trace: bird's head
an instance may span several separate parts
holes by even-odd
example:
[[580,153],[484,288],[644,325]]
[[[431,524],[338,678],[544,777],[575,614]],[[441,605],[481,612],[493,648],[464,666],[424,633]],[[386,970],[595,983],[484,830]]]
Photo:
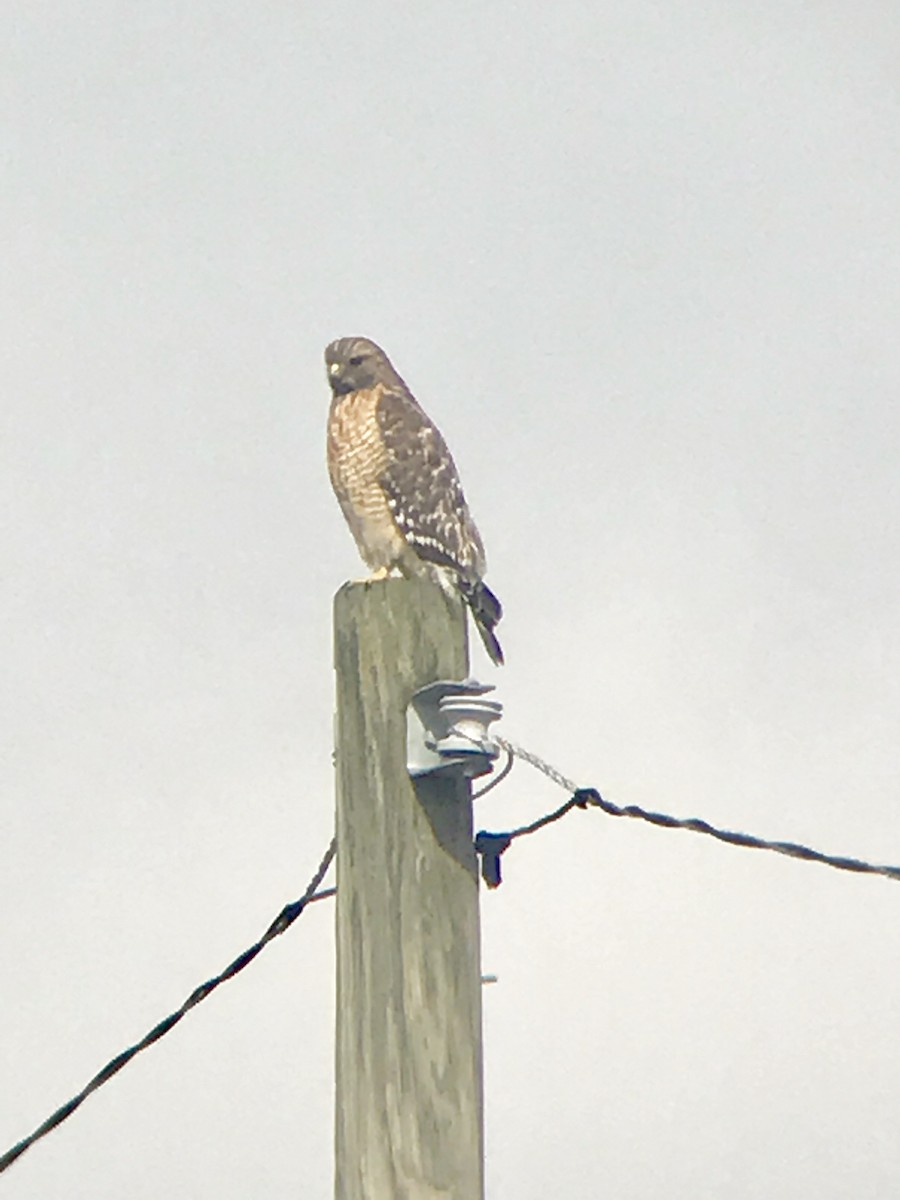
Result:
[[364,337],[349,337],[338,339],[329,344],[324,353],[329,383],[333,392],[338,395],[370,387],[377,383],[402,383],[383,350],[375,343]]

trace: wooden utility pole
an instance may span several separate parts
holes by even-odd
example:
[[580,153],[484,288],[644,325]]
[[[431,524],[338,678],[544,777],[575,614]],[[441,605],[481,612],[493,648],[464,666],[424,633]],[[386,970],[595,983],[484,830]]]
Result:
[[480,953],[477,868],[472,839],[472,807],[468,783],[454,778],[422,776],[413,785],[406,768],[406,709],[413,691],[437,679],[463,679],[467,673],[466,614],[428,580],[393,579],[344,585],[335,598],[337,836],[336,1200],[482,1200],[484,1194]]

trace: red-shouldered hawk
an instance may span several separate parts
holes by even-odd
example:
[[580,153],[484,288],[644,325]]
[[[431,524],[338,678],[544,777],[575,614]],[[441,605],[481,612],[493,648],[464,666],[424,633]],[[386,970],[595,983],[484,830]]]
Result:
[[374,572],[373,578],[382,578],[395,570],[405,575],[434,574],[445,588],[449,582],[466,601],[492,662],[502,664],[502,651],[493,630],[502,615],[501,604],[484,583],[485,555],[481,538],[469,512],[452,457],[437,427],[432,423],[380,347],[366,338],[342,338],[331,343],[325,351],[328,379],[333,395],[328,420],[327,461],[332,486],[364,561]]

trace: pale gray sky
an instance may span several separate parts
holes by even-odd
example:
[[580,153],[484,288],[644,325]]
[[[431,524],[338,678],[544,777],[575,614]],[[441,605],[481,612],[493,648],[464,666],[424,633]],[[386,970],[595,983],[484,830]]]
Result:
[[[881,861],[900,862],[900,472],[900,16],[894,4],[518,4],[84,3],[9,0],[0,16],[0,229],[3,239],[2,610],[4,665],[0,699],[0,1150],[18,1139],[252,940],[304,885],[332,831],[330,598],[360,567],[323,472],[324,343],[359,332],[380,340],[452,444],[507,613],[500,630],[509,666],[495,673],[476,647],[474,673],[499,684],[507,733],[612,798]],[[573,1197],[881,1200],[899,1187],[900,887],[580,812],[508,854],[503,889],[483,898],[484,966],[501,980],[485,992],[488,1181],[491,1200]],[[332,1187],[332,910],[322,904],[2,1177],[3,1197],[330,1197]],[[539,815],[564,796],[522,766],[478,811],[493,829]]]

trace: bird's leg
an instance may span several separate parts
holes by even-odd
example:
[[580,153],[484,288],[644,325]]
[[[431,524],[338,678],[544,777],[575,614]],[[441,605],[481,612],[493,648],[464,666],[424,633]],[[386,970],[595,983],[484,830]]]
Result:
[[369,575],[355,582],[368,584],[381,581],[396,574],[398,568],[390,566],[381,566],[375,570]]

